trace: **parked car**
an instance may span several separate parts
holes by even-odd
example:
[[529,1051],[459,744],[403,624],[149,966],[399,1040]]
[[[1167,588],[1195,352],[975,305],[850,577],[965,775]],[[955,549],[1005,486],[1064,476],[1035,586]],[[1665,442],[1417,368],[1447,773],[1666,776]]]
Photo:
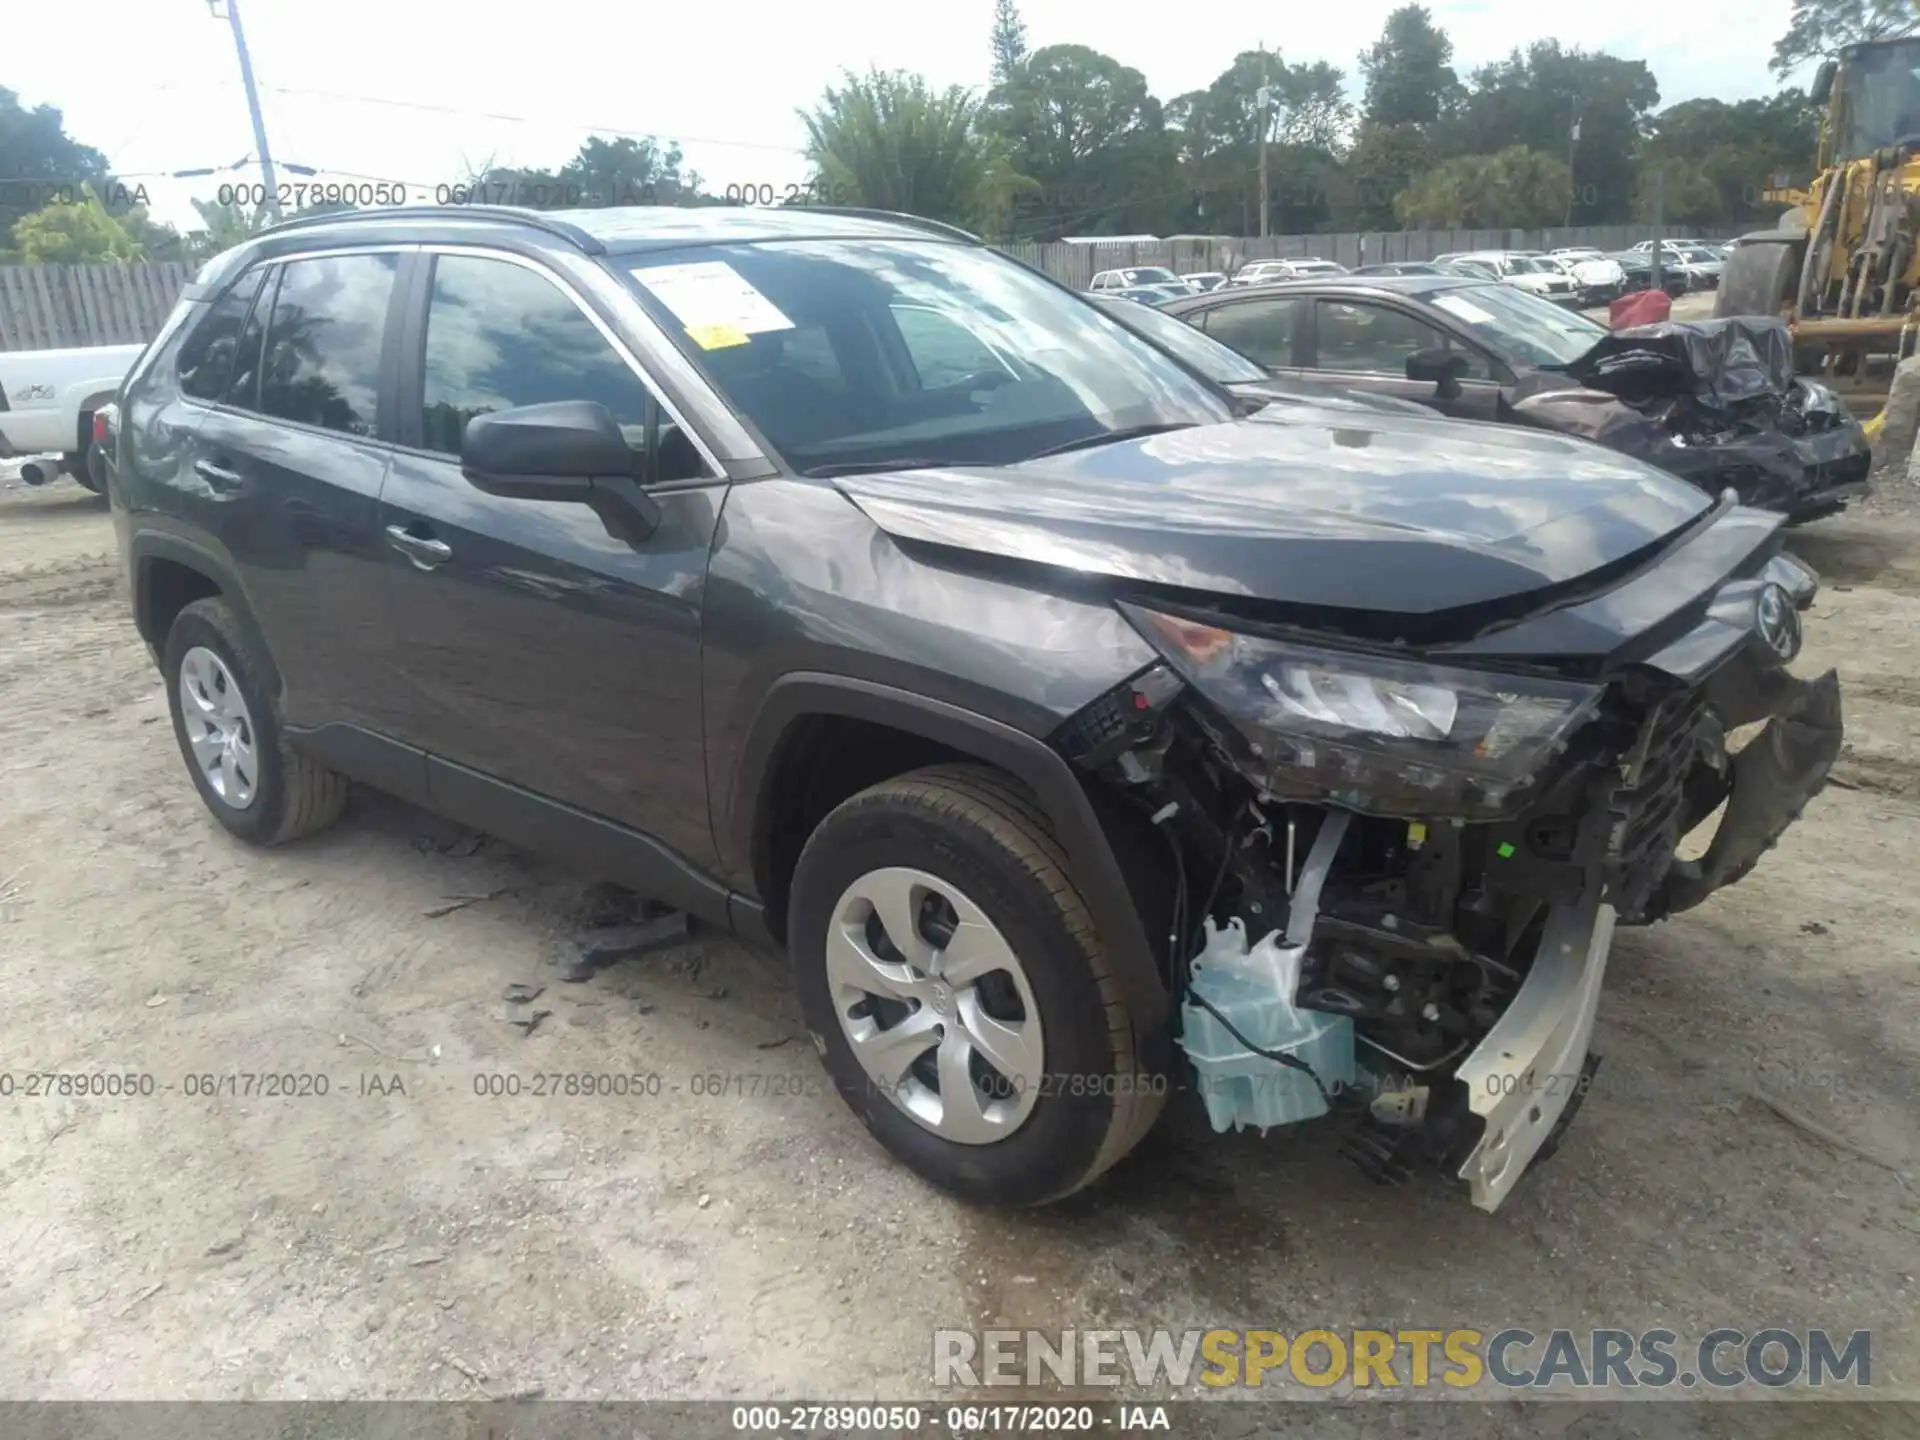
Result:
[[1100,292],[1089,292],[1104,297],[1111,297],[1153,306],[1160,305],[1177,298],[1184,298],[1199,292],[1189,287],[1162,285],[1137,285],[1110,289]]
[[1221,287],[1229,282],[1226,273],[1216,271],[1182,273],[1179,278],[1196,291],[1203,293]]
[[1451,265],[1437,261],[1404,261],[1400,262],[1382,262],[1358,267],[1349,272],[1352,276],[1385,275],[1449,275],[1465,273]]
[[1512,251],[1484,251],[1444,257],[1449,263],[1467,270],[1469,274],[1484,274],[1503,283],[1561,304],[1572,305],[1580,303],[1580,289],[1573,277],[1551,263]]
[[1242,287],[1272,283],[1284,280],[1346,274],[1345,269],[1335,263],[1314,257],[1251,261],[1234,273],[1229,284]]
[[0,351],[0,459],[28,457],[20,472],[27,485],[46,485],[65,473],[87,488],[94,488],[88,454],[92,441],[94,411],[112,397],[143,348],[140,344],[26,351]]
[[[1711,496],[1733,487],[1743,501],[1803,520],[1830,513],[1866,492],[1870,453],[1861,428],[1825,386],[1795,379],[1785,330],[1727,338],[1728,359],[1765,354],[1772,369],[1762,371],[1757,360],[1741,373],[1747,398],[1731,403],[1711,368],[1711,346],[1619,334],[1513,286],[1442,277],[1347,278],[1328,282],[1296,282],[1242,297],[1230,291],[1170,303],[1166,313],[1202,328],[1283,375],[1413,400],[1455,417],[1552,429],[1619,448],[1687,478]],[[1675,326],[1672,335],[1709,333]]]
[[1600,255],[1555,253],[1535,259],[1535,264],[1552,266],[1571,278],[1576,286],[1578,302],[1582,307],[1594,307],[1608,304],[1626,291],[1627,276],[1624,270],[1617,262]]
[[1276,403],[1304,405],[1328,411],[1356,410],[1432,419],[1433,411],[1412,401],[1291,378],[1278,378],[1252,358],[1158,308],[1133,305],[1106,295],[1094,300],[1116,320],[1199,375],[1255,406]]
[[1185,295],[1199,293],[1196,288],[1189,285],[1171,270],[1164,267],[1129,267],[1098,272],[1089,287],[1091,293],[1099,293],[1144,287],[1153,287],[1165,290],[1170,295]]
[[1547,252],[1550,257],[1558,259],[1587,259],[1604,257],[1605,252],[1596,247],[1563,247]]
[[[1097,306],[948,225],[814,208],[530,212],[463,205],[336,213],[272,226],[204,266],[123,389],[113,515],[138,629],[157,657],[185,769],[214,820],[243,840],[275,844],[333,824],[352,777],[515,842],[546,850],[787,955],[811,1045],[863,1124],[920,1176],[974,1200],[1030,1204],[1074,1192],[1121,1159],[1150,1128],[1175,1078],[1192,1074],[1217,1130],[1337,1116],[1376,1176],[1434,1164],[1493,1210],[1571,1119],[1587,1054],[1613,928],[1690,908],[1748,871],[1822,783],[1841,742],[1837,680],[1787,672],[1817,580],[1781,551],[1777,519],[1714,500],[1644,463],[1556,435],[1271,404],[1254,415]],[[1722,735],[1763,719],[1765,765],[1729,764]],[[1727,803],[1705,854],[1676,865],[1674,844]]]
[[[1684,238],[1666,237],[1660,242],[1666,247],[1702,247],[1705,242],[1696,238]],[[1639,241],[1629,249],[1637,253],[1647,254],[1653,249],[1655,242],[1651,239]]]
[[[1624,276],[1623,294],[1652,288],[1652,271],[1651,252],[1626,251],[1608,257],[1621,267]],[[1672,298],[1677,299],[1690,291],[1691,283],[1686,271],[1663,262],[1660,288]]]

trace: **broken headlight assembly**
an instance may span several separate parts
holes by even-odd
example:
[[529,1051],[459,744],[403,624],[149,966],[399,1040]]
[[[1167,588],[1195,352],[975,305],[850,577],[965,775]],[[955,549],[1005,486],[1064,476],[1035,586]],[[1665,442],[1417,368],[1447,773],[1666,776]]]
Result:
[[1532,783],[1597,709],[1604,687],[1548,677],[1486,672],[1321,648],[1225,628],[1124,602],[1120,607],[1137,629],[1235,730],[1253,758],[1248,775],[1275,796],[1322,799],[1363,813],[1486,822],[1511,816]]

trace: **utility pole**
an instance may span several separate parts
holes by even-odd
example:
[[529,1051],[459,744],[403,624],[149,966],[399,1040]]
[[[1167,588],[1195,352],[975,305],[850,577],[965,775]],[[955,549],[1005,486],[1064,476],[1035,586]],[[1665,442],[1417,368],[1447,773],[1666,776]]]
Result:
[[1261,84],[1257,93],[1260,120],[1259,155],[1259,235],[1265,239],[1269,234],[1268,134],[1270,129],[1269,110],[1271,99],[1270,73],[1264,42],[1261,46],[1262,66]]
[[1576,188],[1573,182],[1575,159],[1575,151],[1580,133],[1580,118],[1576,100],[1570,130],[1568,162],[1570,183],[1563,223],[1563,228],[1570,228],[1574,194]]
[[[226,18],[233,34],[252,125],[256,155],[262,171],[264,186],[264,205],[273,221],[278,222],[282,217],[278,200],[276,179],[254,77],[238,7],[238,0],[208,0],[210,10],[215,19]],[[224,17],[220,7],[225,4]]]
[[1665,165],[1656,163],[1653,175],[1652,208],[1652,248],[1650,256],[1650,289],[1660,289],[1663,285],[1663,245]]

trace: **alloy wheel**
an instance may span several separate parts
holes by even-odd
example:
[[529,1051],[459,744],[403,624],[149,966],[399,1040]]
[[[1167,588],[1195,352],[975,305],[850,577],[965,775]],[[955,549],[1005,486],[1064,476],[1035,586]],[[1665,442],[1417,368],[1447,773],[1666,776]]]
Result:
[[825,970],[832,1004],[852,1052],[875,1085],[915,1122],[944,1139],[974,1146],[1008,1138],[1027,1120],[1041,1092],[1045,1058],[1041,1019],[1026,973],[1006,939],[975,902],[949,882],[917,868],[889,867],[868,872],[850,884],[835,906],[825,945]]
[[256,797],[259,776],[254,724],[231,670],[214,650],[197,645],[185,653],[179,666],[178,687],[183,721],[192,754],[211,790],[233,809],[246,809]]

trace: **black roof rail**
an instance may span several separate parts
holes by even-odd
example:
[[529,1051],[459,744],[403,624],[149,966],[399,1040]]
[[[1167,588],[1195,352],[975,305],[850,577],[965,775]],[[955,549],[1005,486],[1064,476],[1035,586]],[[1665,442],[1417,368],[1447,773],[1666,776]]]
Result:
[[256,233],[256,237],[330,224],[366,220],[444,218],[468,216],[516,222],[565,238],[589,254],[602,255],[607,252],[603,242],[580,227],[528,208],[495,205],[458,204],[454,205],[419,205],[357,208],[353,210],[299,216],[271,225]]
[[915,215],[872,208],[833,206],[817,206],[808,204],[792,207],[810,213],[887,221],[915,228],[978,245],[987,243],[980,236],[957,226]]

